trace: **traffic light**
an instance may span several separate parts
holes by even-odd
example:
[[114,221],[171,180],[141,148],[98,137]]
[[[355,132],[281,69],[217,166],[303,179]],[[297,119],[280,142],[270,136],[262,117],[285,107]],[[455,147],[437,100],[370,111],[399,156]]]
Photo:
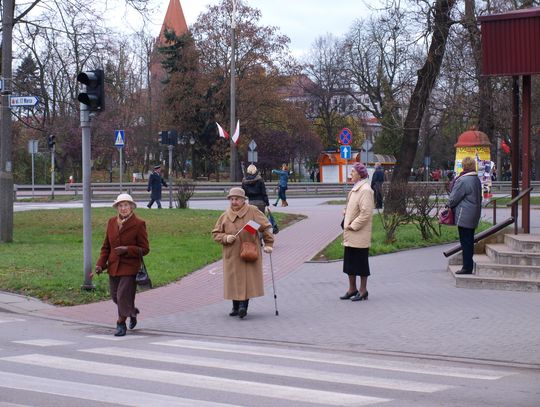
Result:
[[159,134],[160,140],[160,144],[163,145],[168,145],[169,143],[169,132],[167,131],[161,131]]
[[56,136],[54,135],[49,135],[48,138],[48,146],[50,150],[53,150],[56,143]]
[[169,137],[168,144],[171,145],[176,145],[178,142],[178,133],[176,130],[172,129],[173,130],[169,130]]
[[104,77],[104,72],[100,69],[90,71],[80,72],[77,76],[77,80],[86,86],[86,92],[80,92],[78,95],[78,100],[82,103],[88,106],[90,111],[99,112],[105,110],[105,100]]

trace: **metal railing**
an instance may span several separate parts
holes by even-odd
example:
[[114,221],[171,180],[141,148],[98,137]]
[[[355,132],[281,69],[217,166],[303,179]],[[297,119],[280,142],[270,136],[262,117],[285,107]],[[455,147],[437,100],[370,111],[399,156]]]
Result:
[[532,187],[527,188],[529,189],[524,190],[518,195],[509,202],[506,206],[512,208],[512,215],[515,219],[514,230],[514,234],[518,235],[518,205],[520,200],[527,196],[530,196],[530,192],[535,188]]

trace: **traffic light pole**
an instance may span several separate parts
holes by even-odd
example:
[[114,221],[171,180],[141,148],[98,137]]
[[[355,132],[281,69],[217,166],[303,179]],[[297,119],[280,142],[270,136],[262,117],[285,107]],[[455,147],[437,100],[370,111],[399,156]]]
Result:
[[55,145],[53,144],[51,148],[51,199],[54,200],[55,196],[55,189],[54,191],[55,185]]
[[3,79],[3,88],[1,93],[0,142],[0,243],[7,243],[13,241],[13,202],[14,198],[13,189],[12,146],[12,129],[11,110],[9,104],[12,85],[12,34],[13,26],[14,0],[2,1],[2,24],[1,71]]
[[172,208],[172,159],[172,155],[174,146],[170,144],[168,145],[169,157],[168,180],[169,194],[169,208]]
[[119,183],[120,193],[124,192],[123,191],[122,179],[123,177],[123,148],[119,148],[119,161],[120,159],[119,166]]
[[85,290],[89,290],[96,289],[90,276],[92,272],[92,251],[91,218],[91,166],[90,162],[91,154],[91,134],[89,110],[87,105],[80,103],[80,123],[82,131],[82,167],[83,195],[83,249],[84,253],[83,260],[83,268],[84,282],[81,288]]

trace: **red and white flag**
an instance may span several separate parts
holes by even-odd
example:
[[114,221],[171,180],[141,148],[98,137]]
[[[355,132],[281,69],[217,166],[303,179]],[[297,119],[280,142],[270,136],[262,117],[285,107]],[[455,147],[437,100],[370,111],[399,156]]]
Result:
[[238,119],[235,131],[232,137],[233,142],[236,144],[238,143],[239,136],[240,132],[240,126],[239,121]]
[[243,229],[247,231],[251,234],[256,234],[261,225],[254,221],[255,220],[250,220],[244,227]]
[[227,139],[229,138],[229,134],[216,122],[216,123],[218,130],[219,136],[225,139]]

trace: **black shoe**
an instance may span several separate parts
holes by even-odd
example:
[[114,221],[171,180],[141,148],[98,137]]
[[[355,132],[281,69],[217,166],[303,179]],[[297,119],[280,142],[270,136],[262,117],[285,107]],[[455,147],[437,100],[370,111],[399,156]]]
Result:
[[363,294],[362,295],[359,291],[353,298],[352,296],[351,301],[357,301],[368,300],[368,291],[367,291]]
[[271,205],[275,206],[273,207],[277,207],[277,203],[275,203]]
[[125,336],[127,331],[127,327],[125,322],[123,323],[117,323],[116,330],[114,336],[120,337],[121,336]]
[[355,290],[355,291],[349,294],[348,291],[345,295],[338,297],[342,300],[347,300],[354,296],[358,294],[358,290]]
[[234,308],[233,308],[229,314],[229,316],[234,317],[234,316],[238,316],[239,314],[239,310]]
[[471,270],[463,269],[463,268],[460,270],[455,272],[455,274],[461,275],[468,274],[473,274],[473,271]]
[[147,208],[150,209],[151,209],[151,205],[147,205]]
[[[137,318],[136,316],[132,316],[131,318],[130,316],[129,329],[134,329],[137,324]],[[135,308],[135,315],[139,314],[140,313],[138,309],[139,308]]]
[[238,317],[242,319],[243,318],[247,315],[247,311],[249,302],[249,300],[239,301]]

